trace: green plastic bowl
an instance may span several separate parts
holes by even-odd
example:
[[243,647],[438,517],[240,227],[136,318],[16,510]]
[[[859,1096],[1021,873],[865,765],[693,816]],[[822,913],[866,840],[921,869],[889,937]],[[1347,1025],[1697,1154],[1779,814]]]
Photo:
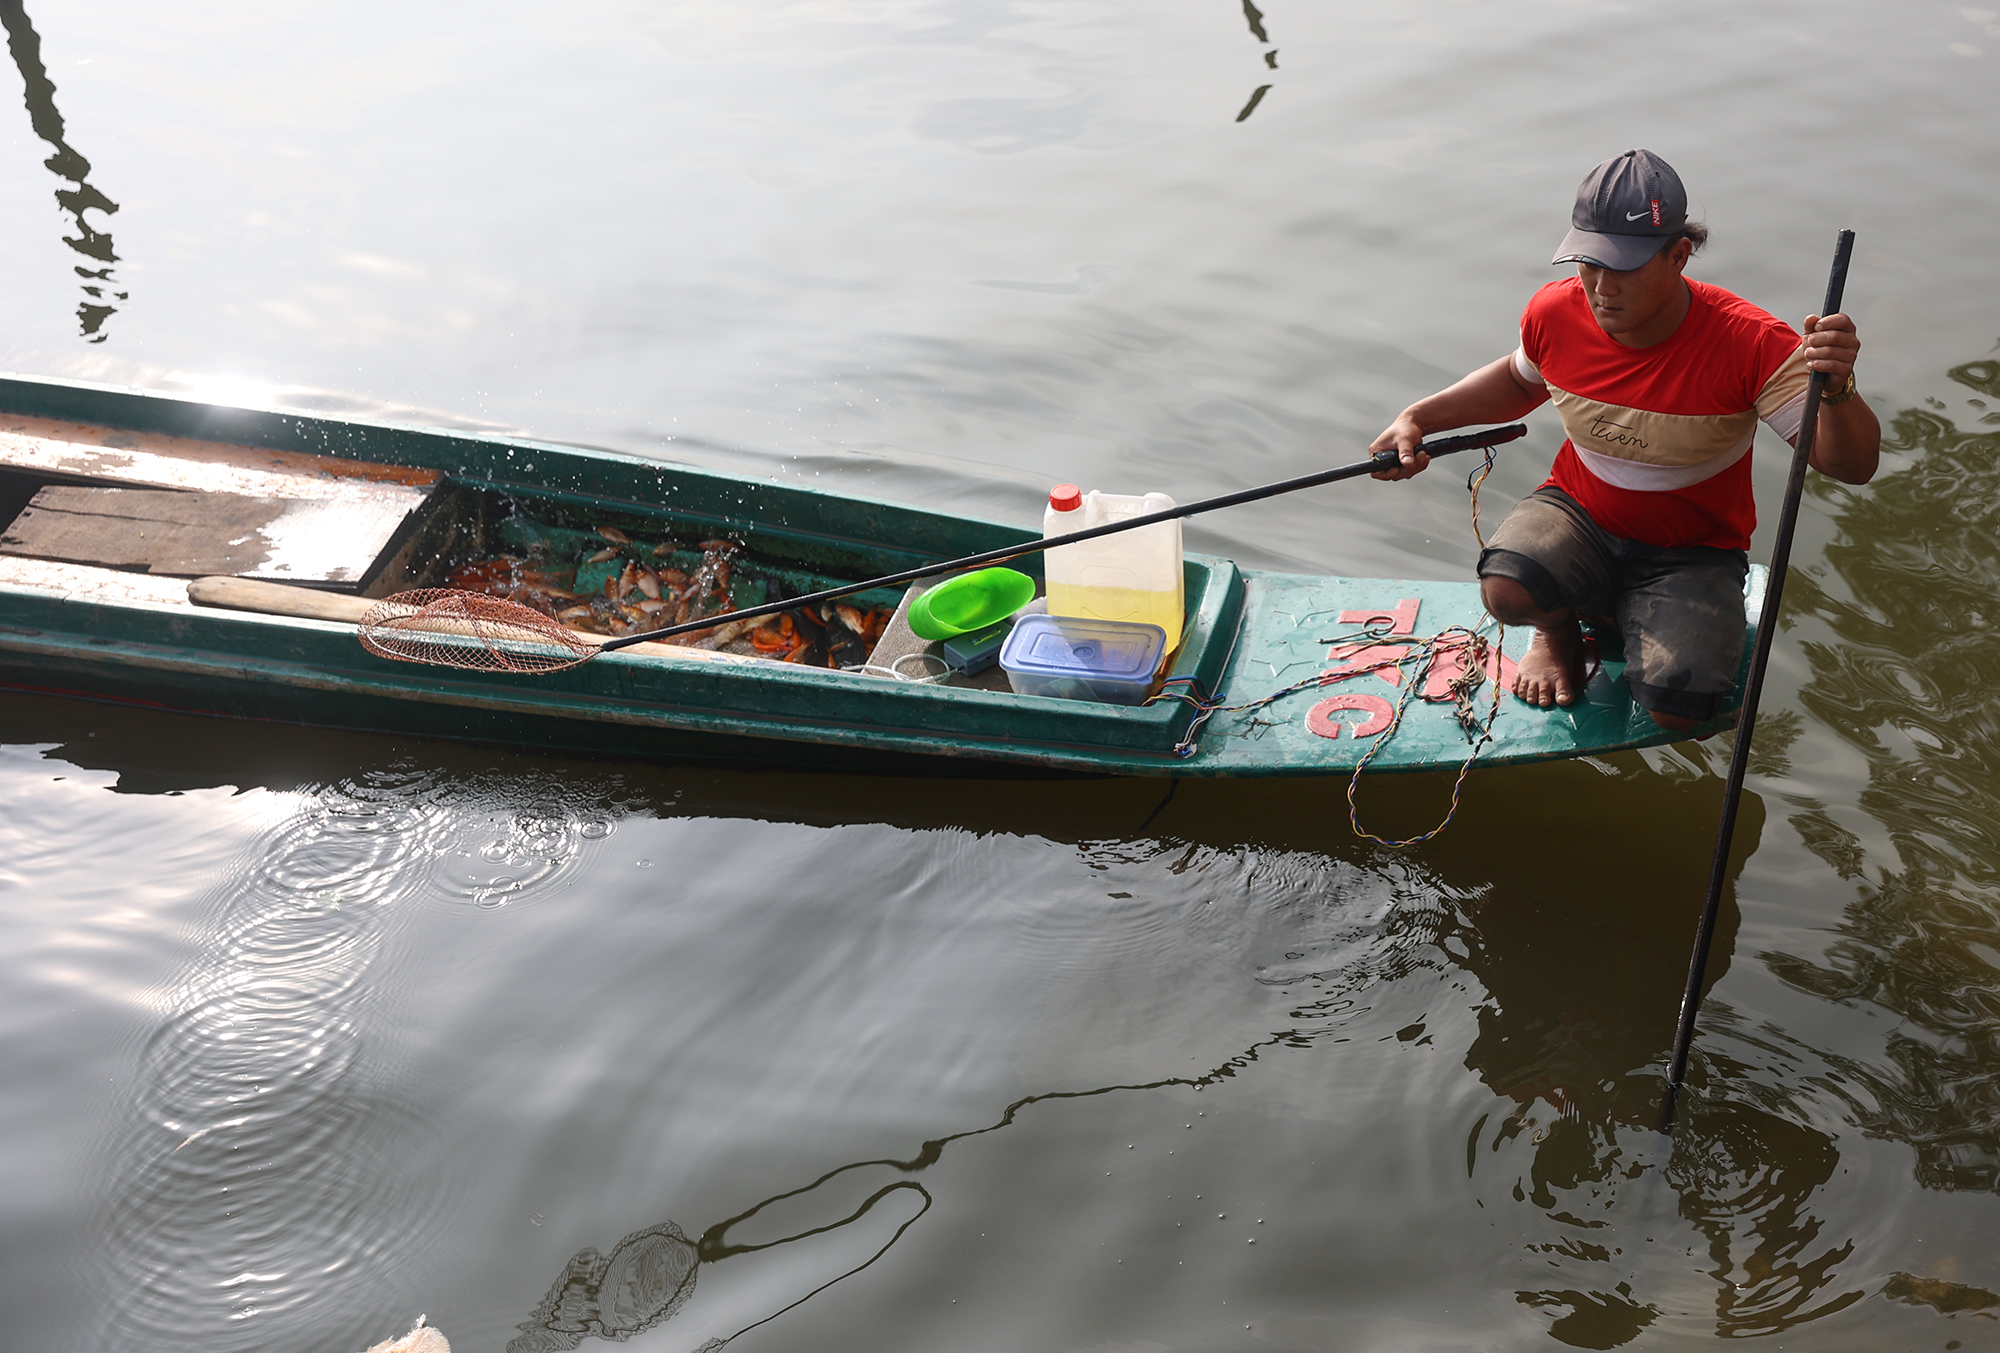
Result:
[[929,641],[944,641],[992,625],[1014,613],[1034,598],[1035,580],[1018,571],[995,567],[955,577],[913,598],[907,615],[911,628],[919,637]]

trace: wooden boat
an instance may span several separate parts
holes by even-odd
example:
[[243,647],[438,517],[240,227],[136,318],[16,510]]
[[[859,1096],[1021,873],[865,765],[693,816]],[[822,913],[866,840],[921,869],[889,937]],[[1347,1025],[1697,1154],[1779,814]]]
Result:
[[[1014,694],[999,671],[939,682],[897,679],[942,670],[927,659],[838,670],[702,648],[643,643],[546,676],[449,670],[375,657],[356,641],[356,619],[378,596],[437,584],[528,531],[570,553],[623,536],[635,556],[647,543],[726,539],[755,598],[791,596],[1034,539],[1022,528],[624,455],[511,438],[216,405],[166,395],[50,379],[0,376],[0,687],[237,718],[639,756],[861,771],[1179,776],[1349,775],[1366,755],[1371,771],[1457,768],[1490,712],[1493,686],[1464,674],[1509,676],[1513,664],[1458,637],[1424,644],[1453,625],[1494,637],[1473,585],[1287,575],[1193,554],[1186,559],[1187,633],[1163,674],[1164,696],[1140,707]],[[1692,734],[1665,734],[1628,700],[1615,650],[1574,709],[1538,711],[1505,694],[1478,763],[1502,765],[1657,744],[1728,727],[1734,706]],[[858,600],[897,614],[877,647],[922,648],[899,619],[908,596],[887,592]],[[1745,664],[1761,607],[1763,573],[1751,571]],[[1016,566],[1039,577],[1040,556],[1027,555]]]

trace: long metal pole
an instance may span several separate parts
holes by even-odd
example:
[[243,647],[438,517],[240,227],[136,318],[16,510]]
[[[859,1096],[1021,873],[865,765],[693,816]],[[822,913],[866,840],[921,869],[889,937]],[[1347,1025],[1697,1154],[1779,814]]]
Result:
[[[1714,935],[1764,677],[1777,628],[1784,585],[1806,471],[1813,446],[1826,373],[1814,372],[1810,377],[1770,566],[1769,579],[1750,669],[1746,679],[1704,907],[1698,927],[1661,1109],[1660,1131],[1670,1133],[1687,1066],[1707,963]],[[1854,239],[1853,230],[1840,231],[1821,316],[1839,313]]]
[[[714,627],[734,620],[760,617],[869,590],[923,579],[968,568],[1000,563],[1042,551],[1320,485],[1396,468],[1400,459],[1395,451],[1383,451],[1359,462],[1051,538],[1039,539],[838,587],[622,637],[597,646],[598,653]],[[1434,457],[1499,445],[1526,436],[1527,426],[1519,423],[1422,443],[1416,448]]]

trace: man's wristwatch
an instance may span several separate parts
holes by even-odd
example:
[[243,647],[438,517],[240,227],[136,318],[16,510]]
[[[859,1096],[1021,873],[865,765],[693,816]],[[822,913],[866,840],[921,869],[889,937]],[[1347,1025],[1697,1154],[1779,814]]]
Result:
[[1838,392],[1827,394],[1822,394],[1820,402],[1824,405],[1835,405],[1843,403],[1855,397],[1857,390],[1855,376],[1851,370],[1844,385]]

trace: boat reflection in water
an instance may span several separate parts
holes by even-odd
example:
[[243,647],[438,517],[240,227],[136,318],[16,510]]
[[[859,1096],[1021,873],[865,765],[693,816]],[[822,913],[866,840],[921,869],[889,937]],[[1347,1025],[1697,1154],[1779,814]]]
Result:
[[[1686,1299],[1678,1266],[1666,1271],[1629,1230],[1666,1190],[1681,1221],[1706,1238],[1716,1285],[1713,1332],[1730,1338],[1785,1330],[1839,1311],[1866,1294],[1838,1282],[1852,1243],[1814,1240],[1826,1226],[1811,1204],[1840,1162],[1835,1142],[1781,1102],[1758,1103],[1753,1076],[1713,1047],[1706,1048],[1669,1156],[1653,1132],[1679,995],[1681,963],[1704,891],[1706,860],[1665,856],[1635,878],[1626,844],[1611,822],[1581,821],[1563,867],[1580,875],[1630,880],[1615,898],[1572,889],[1535,890],[1537,863],[1524,853],[1496,860],[1475,836],[1429,853],[1411,895],[1344,964],[1257,973],[1256,981],[1300,991],[1289,1025],[1203,1075],[1024,1097],[990,1125],[927,1142],[912,1158],[854,1162],[691,1236],[670,1220],[636,1231],[605,1253],[590,1247],[572,1258],[513,1342],[509,1353],[556,1353],[592,1338],[619,1341],[668,1321],[691,1299],[700,1265],[853,1227],[901,1192],[909,1198],[835,1276],[699,1347],[711,1351],[873,1264],[931,1207],[932,1194],[917,1178],[953,1143],[1008,1127],[1026,1108],[1055,1101],[1175,1087],[1221,1088],[1262,1061],[1358,1033],[1351,1019],[1380,984],[1461,967],[1486,991],[1466,1064],[1512,1107],[1479,1115],[1466,1140],[1467,1169],[1487,1208],[1529,1215],[1523,1265],[1544,1276],[1553,1265],[1571,1285],[1521,1287],[1515,1299],[1552,1315],[1551,1335],[1575,1347],[1614,1348],[1630,1341]],[[1633,765],[1662,838],[1701,839],[1719,807],[1720,783],[1714,776],[1675,783]],[[777,1203],[804,1203],[824,1216],[761,1245],[731,1242],[731,1233]],[[1708,980],[1728,972],[1739,921],[1728,894]],[[1753,794],[1745,799],[1737,863],[1754,851],[1765,813]],[[885,1177],[856,1204],[828,1186],[871,1170]],[[1128,857],[1134,842],[1079,842],[1087,854]],[[1155,843],[1187,868],[1210,846]],[[1617,813],[1637,796],[1600,795],[1592,812]],[[1715,1007],[1704,1029],[1727,1025],[1732,1013]],[[1395,1035],[1408,1044],[1424,1037],[1419,1024]],[[1320,928],[1302,913],[1300,934]]]
[[[1510,771],[1506,790],[1472,800],[1468,828],[1431,842],[1382,912],[1336,946],[1319,947],[1331,915],[1314,887],[1301,890],[1296,911],[1264,917],[1292,953],[1342,955],[1243,975],[1289,995],[1284,1024],[1200,1075],[1027,1096],[986,1125],[924,1143],[912,1154],[846,1164],[693,1234],[665,1217],[605,1248],[585,1248],[562,1266],[510,1345],[514,1353],[577,1349],[585,1340],[623,1341],[679,1316],[713,1349],[876,1263],[933,1203],[923,1175],[952,1143],[997,1131],[1051,1101],[1201,1085],[1216,1093],[1276,1055],[1308,1057],[1340,1036],[1384,1036],[1366,1023],[1367,994],[1393,986],[1478,987],[1481,1005],[1463,1060],[1508,1108],[1469,1107],[1463,1132],[1473,1189],[1490,1211],[1525,1216],[1518,1301],[1550,1313],[1556,1338],[1585,1347],[1618,1347],[1685,1302],[1682,1273],[1625,1232],[1666,1182],[1681,1215],[1710,1240],[1720,1330],[1745,1334],[1783,1329],[1836,1309],[1822,1296],[1846,1252],[1811,1240],[1823,1226],[1809,1204],[1838,1159],[1833,1142],[1778,1104],[1763,1104],[1711,1034],[1732,1016],[1712,1003],[1672,1158],[1662,1161],[1651,1128],[1706,866],[1699,852],[1663,852],[1632,869],[1628,817],[1639,811],[1659,841],[1706,840],[1719,804],[1720,780],[1682,762],[1678,778],[1631,754],[1593,766],[1568,763]],[[623,811],[822,822],[884,821],[919,830],[978,820],[984,829],[1071,843],[1092,862],[1188,877],[1242,852],[1326,862],[1330,839],[1356,869],[1383,878],[1384,855],[1329,830],[1339,787],[1190,782],[1169,802],[1152,782],[1116,781],[1022,797],[1005,786],[845,776],[836,806],[823,777],[575,767],[573,791],[618,800]],[[113,761],[124,788],[152,792],[216,783],[323,784],[357,780],[370,757],[399,759],[407,748],[371,737],[297,729],[282,748],[204,738],[207,724],[25,696],[13,713],[35,725],[35,741],[75,735],[47,754],[84,766]],[[771,1250],[784,1254],[784,1276],[756,1293],[729,1276],[712,1301],[684,1314],[702,1265]],[[1506,844],[1528,839],[1547,802],[1567,804],[1566,877],[1620,880],[1619,891],[1551,885],[1547,857]],[[1440,785],[1413,776],[1386,782],[1370,799],[1370,813],[1388,830],[1435,811]],[[425,754],[438,780],[504,784],[512,772],[487,750],[436,743]],[[1710,969],[1712,982],[1730,970],[1739,917],[1728,896]],[[1765,811],[1754,794],[1745,799],[1738,859],[1755,848]],[[1395,1035],[1419,1044],[1422,1024]],[[185,743],[164,733],[185,723]]]

